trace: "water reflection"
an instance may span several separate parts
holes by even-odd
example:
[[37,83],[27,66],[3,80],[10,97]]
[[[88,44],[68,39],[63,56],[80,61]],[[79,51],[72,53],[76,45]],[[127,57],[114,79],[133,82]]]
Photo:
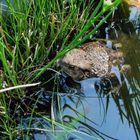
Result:
[[[58,123],[61,123],[70,128],[65,130],[60,125],[48,120],[48,119],[37,116],[32,118],[31,128],[30,129],[31,137],[35,139],[40,140],[41,138],[46,139],[46,138],[51,140],[58,139],[75,139],[79,140],[81,139],[85,140],[98,139],[106,140],[117,139],[122,139],[122,137],[125,139],[136,139],[134,129],[131,127],[129,127],[129,117],[128,119],[129,114],[125,114],[125,107],[127,104],[127,102],[130,103],[129,98],[124,101],[123,100],[126,96],[127,92],[118,94],[106,91],[107,87],[111,84],[102,83],[102,79],[98,78],[92,78],[90,79],[84,80],[78,83],[68,80],[66,84],[70,85],[66,88],[67,85],[63,86],[65,93],[59,92],[56,93],[52,92],[47,92],[45,89],[39,92],[36,92],[32,97],[38,96],[40,97],[35,105],[39,105],[35,108],[43,108],[39,104],[47,105],[46,109],[51,111],[50,115],[47,116],[44,114],[47,118],[53,117]],[[25,138],[27,138],[28,127],[30,120],[30,115],[24,116],[24,119],[22,120],[24,128]],[[68,88],[76,88],[76,92],[72,93]],[[35,110],[41,114],[41,110]],[[51,108],[54,108],[53,113]],[[48,102],[44,102],[48,99]],[[98,84],[98,88],[96,87]],[[54,101],[50,100],[53,99]]]
[[[96,125],[89,122],[84,118],[79,120],[85,121],[87,125],[94,127],[97,131],[99,128],[100,132],[97,136],[98,138],[102,131],[116,139],[139,139],[140,129],[139,107],[140,99],[140,74],[139,76],[140,70],[140,53],[139,49],[140,45],[139,34],[139,9],[130,7],[130,17],[125,19],[125,21],[117,22],[114,25],[109,31],[109,39],[117,40],[117,41],[122,43],[123,45],[122,51],[124,52],[125,63],[131,65],[131,71],[128,75],[124,75],[124,81],[122,81],[122,85],[119,91],[119,95],[113,94],[112,93],[107,96],[100,96],[101,94],[106,95],[105,91],[102,86],[98,79],[89,79],[81,82],[82,87],[85,97],[80,99],[79,104],[75,103],[78,106],[71,104],[71,100],[65,97],[63,101],[68,104],[64,107],[64,115],[69,116],[76,118],[78,117],[77,112],[81,113],[92,121],[97,123]],[[111,139],[103,135],[103,139]],[[80,121],[79,124],[83,124]],[[74,110],[70,108],[76,109]]]
[[[132,128],[131,129],[129,128],[127,120],[124,120],[124,124],[122,124],[120,116],[113,99],[110,99],[109,105],[107,113],[106,112],[105,106],[106,104],[106,100],[105,98],[99,99],[98,96],[95,98],[87,98],[81,103],[84,104],[84,108],[82,108],[82,105],[79,105],[79,107],[74,107],[73,105],[73,108],[76,108],[77,111],[81,113],[84,113],[86,117],[93,121],[97,123],[97,125],[93,124],[90,123],[92,122],[87,121],[84,117],[83,120],[84,122],[95,129],[99,130],[105,134],[115,139],[122,139],[122,137],[125,139],[133,139],[135,138],[135,134]],[[65,109],[64,111],[64,115],[66,114],[73,117],[77,118],[77,115],[71,112],[73,112],[73,111]],[[110,139],[109,137],[105,137],[104,135],[104,139]],[[84,125],[83,125],[83,128],[87,129]],[[70,104],[70,101],[67,102]],[[81,123],[81,127],[82,129],[82,125]],[[98,136],[99,137],[97,134],[96,137]],[[126,132],[127,129],[127,134]],[[93,135],[95,135],[94,133]],[[85,119],[85,122],[84,120]]]

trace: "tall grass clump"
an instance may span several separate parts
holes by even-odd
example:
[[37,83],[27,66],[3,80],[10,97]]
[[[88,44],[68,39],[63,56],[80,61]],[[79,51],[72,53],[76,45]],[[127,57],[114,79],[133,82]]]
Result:
[[[37,80],[46,70],[54,65],[58,59],[62,57],[66,53],[73,48],[85,42],[90,36],[94,34],[112,13],[119,4],[120,4],[121,0],[115,0],[111,2],[104,0],[97,1],[93,0],[88,1],[82,0],[79,1],[75,0],[51,0],[47,1],[33,0],[6,0],[6,5],[2,6],[0,13],[0,89],[8,87],[26,84],[31,83]],[[9,136],[10,140],[14,138],[12,136],[16,131],[13,126],[16,126],[15,117],[10,116],[9,109],[11,100],[11,96],[17,97],[24,96],[24,90],[19,89],[12,91],[8,91],[5,93],[0,93],[0,104],[3,108],[4,112],[0,128],[1,127],[3,134]]]
[[[1,25],[0,32],[1,30],[0,52],[1,64],[3,68],[4,73],[4,77],[9,86],[26,83],[34,80],[31,78],[36,78],[40,77],[42,73],[55,63],[57,59],[58,59],[71,49],[76,47],[87,39],[88,39],[90,35],[94,34],[102,23],[106,20],[113,11],[116,6],[120,3],[120,0],[116,0],[110,4],[105,5],[103,0],[97,2],[93,0],[89,2],[82,1],[78,2],[75,0],[67,1],[63,0],[49,1],[29,0],[21,1],[15,0],[11,3],[7,0],[7,12],[2,15],[0,19],[1,21]],[[88,29],[92,28],[92,30]]]

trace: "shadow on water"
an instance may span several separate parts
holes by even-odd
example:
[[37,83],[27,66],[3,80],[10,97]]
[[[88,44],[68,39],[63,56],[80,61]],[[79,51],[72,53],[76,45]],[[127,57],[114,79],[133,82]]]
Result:
[[[18,124],[17,128],[22,132],[15,139],[34,139],[39,140],[44,139],[48,139],[52,140],[56,139],[67,139],[71,140],[78,139],[88,140],[95,139],[100,140],[98,139],[109,140],[114,139],[119,140],[123,139],[132,140],[139,139],[140,131],[140,116],[139,112],[140,108],[140,63],[140,45],[139,18],[138,13],[140,13],[135,7],[131,7],[124,20],[125,15],[120,16],[119,12],[124,12],[119,10],[115,20],[108,22],[112,22],[105,29],[107,41],[114,40],[123,44],[122,50],[124,54],[125,63],[131,65],[131,72],[127,75],[123,75],[124,81],[121,81],[121,87],[119,86],[113,87],[113,91],[110,81],[100,78],[92,78],[82,81],[76,82],[62,73],[60,75],[48,72],[48,75],[43,75],[44,81],[46,77],[53,77],[49,82],[42,85],[44,87],[39,90],[35,89],[28,91],[27,95],[20,100],[17,106],[17,110],[10,113],[21,114],[16,116]],[[13,105],[14,101],[15,102],[15,98],[11,103],[11,109]]]

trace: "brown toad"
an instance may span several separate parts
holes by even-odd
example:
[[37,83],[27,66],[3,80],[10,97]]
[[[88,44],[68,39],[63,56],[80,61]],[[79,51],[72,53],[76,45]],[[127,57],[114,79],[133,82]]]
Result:
[[[124,71],[128,71],[126,70],[129,69],[129,65],[122,65],[124,64],[123,53],[119,51],[116,50],[118,49],[112,49],[105,47],[106,46],[102,43],[98,42],[90,42],[84,44],[80,47],[79,48],[75,48],[69,51],[65,56],[60,59],[60,64],[62,67],[65,73],[66,73],[70,76],[75,80],[80,80],[85,79],[91,77],[105,77],[112,78],[114,77],[114,73],[112,72],[112,68],[113,66],[117,66],[120,70]],[[116,46],[118,45],[117,43]]]

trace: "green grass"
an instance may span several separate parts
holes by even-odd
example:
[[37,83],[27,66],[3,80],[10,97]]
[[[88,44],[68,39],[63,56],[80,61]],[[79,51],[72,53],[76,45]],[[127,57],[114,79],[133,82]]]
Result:
[[[34,0],[26,0],[22,1],[16,0],[14,4],[11,4],[9,0],[7,0],[9,11],[3,15],[0,15],[0,56],[0,69],[4,72],[0,80],[0,90],[3,86],[5,80],[6,87],[8,87],[26,84],[34,82],[40,78],[44,72],[46,72],[48,68],[52,67],[57,61],[61,57],[70,50],[85,42],[92,35],[96,32],[99,28],[113,12],[115,7],[119,5],[121,0],[116,0],[110,5],[104,4],[104,0],[97,1],[91,0],[87,2],[84,0],[80,0],[78,3],[77,0],[56,0],[44,1],[36,0],[34,3]],[[5,113],[3,115],[1,122],[1,128],[3,128],[3,135],[10,138],[8,139],[13,139],[17,130],[15,126],[17,125],[14,118],[9,114],[10,103],[12,96],[20,98],[22,102],[22,97],[24,96],[25,90],[19,89],[0,94],[0,101]],[[65,128],[65,125],[58,123],[54,120],[53,123],[56,125],[61,126],[65,131],[69,131],[72,127]],[[28,126],[30,127],[30,125],[34,111],[34,109],[30,109],[32,110],[30,122]],[[28,130],[27,135],[30,134]],[[46,79],[47,82],[49,79]],[[41,116],[42,118],[45,116]],[[52,111],[53,113],[53,106]]]
[[[31,82],[37,78],[57,61],[61,57],[68,51],[82,43],[88,39],[90,35],[95,33],[100,26],[109,16],[113,11],[113,7],[117,6],[121,1],[117,0],[110,6],[104,6],[104,8],[100,8],[104,5],[102,0],[95,6],[96,2],[92,1],[88,4],[81,0],[79,3],[74,0],[68,1],[66,5],[62,0],[57,0],[54,4],[54,1],[45,2],[41,2],[38,0],[34,3],[35,1],[31,0],[29,4],[26,0],[24,2],[20,1],[16,1],[15,8],[9,2],[8,4],[10,11],[9,15],[6,17],[1,17],[1,28],[0,55],[1,61],[3,68],[4,74],[4,78],[9,86]],[[52,52],[56,53],[53,58],[49,58]],[[101,16],[105,13],[104,18]],[[93,30],[89,31],[92,26]],[[88,32],[86,36],[84,32]],[[16,9],[16,3],[18,7]]]

